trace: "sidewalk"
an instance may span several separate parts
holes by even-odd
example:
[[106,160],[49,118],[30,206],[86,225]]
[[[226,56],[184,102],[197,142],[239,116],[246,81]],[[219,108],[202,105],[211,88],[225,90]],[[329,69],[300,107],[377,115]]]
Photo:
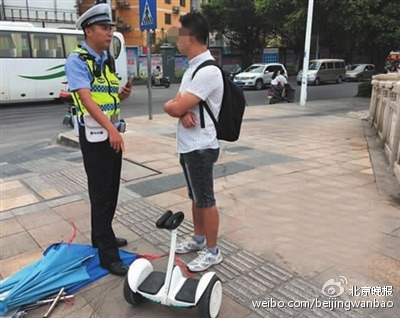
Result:
[[[220,217],[220,245],[225,261],[213,268],[223,282],[224,296],[219,317],[247,318],[270,317],[400,317],[400,186],[392,179],[367,121],[369,100],[355,99],[309,102],[305,109],[296,104],[261,105],[246,108],[240,140],[234,143],[221,143],[221,153],[215,169],[215,188]],[[39,258],[46,247],[52,243],[68,239],[71,233],[70,221],[74,220],[79,230],[74,242],[90,244],[90,225],[86,178],[79,149],[50,146],[39,151],[36,158],[27,160],[22,153],[16,160],[2,163],[0,222],[1,230],[0,251],[0,275],[4,278]],[[159,254],[168,250],[169,233],[156,229],[154,222],[164,210],[184,211],[186,218],[178,233],[182,237],[193,230],[189,202],[175,149],[176,120],[165,115],[155,115],[152,121],[145,116],[126,119],[128,131],[124,136],[126,150],[124,157],[119,203],[114,227],[118,236],[126,237],[130,244],[124,249],[135,252]],[[59,305],[51,317],[196,317],[197,309],[177,309],[149,303],[135,309],[125,302],[122,292],[123,279],[110,275],[76,293],[74,306]],[[365,301],[375,298],[395,307],[345,310],[341,308],[332,311],[326,308],[254,308],[252,302],[273,300],[285,303],[315,299],[328,300],[321,289],[330,278],[340,283],[339,276],[346,276],[348,283],[339,299]],[[79,147],[72,131],[60,136],[61,143]],[[385,286],[392,286],[392,295],[380,297],[375,292]],[[28,313],[27,317],[42,317],[45,307]],[[349,296],[350,290],[363,287],[364,296]],[[167,260],[154,261],[156,269],[163,270]],[[184,255],[183,262],[189,261],[194,255]]]

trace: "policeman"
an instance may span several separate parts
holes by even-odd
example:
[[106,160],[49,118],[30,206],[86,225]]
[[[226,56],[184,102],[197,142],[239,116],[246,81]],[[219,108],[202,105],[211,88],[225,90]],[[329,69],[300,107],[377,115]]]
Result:
[[[124,276],[129,268],[123,264],[118,252],[118,248],[127,244],[126,239],[116,238],[112,226],[112,222],[117,204],[124,147],[124,141],[118,129],[120,109],[120,101],[130,96],[131,90],[130,86],[119,87],[119,80],[115,74],[114,59],[105,52],[110,46],[113,33],[113,25],[109,13],[109,6],[105,4],[98,4],[87,11],[76,21],[76,28],[84,30],[85,42],[68,56],[65,67],[68,84],[78,111],[79,131],[79,139],[88,181],[88,188],[91,205],[91,238],[93,247],[98,248],[101,267],[108,269],[112,274]],[[88,135],[89,122],[98,126],[97,131],[93,136],[97,138],[100,133],[104,138],[91,140],[91,131]]]

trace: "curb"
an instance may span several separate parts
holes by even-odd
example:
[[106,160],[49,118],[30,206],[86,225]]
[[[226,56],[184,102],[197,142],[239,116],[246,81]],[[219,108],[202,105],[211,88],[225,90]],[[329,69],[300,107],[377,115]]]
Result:
[[58,144],[63,145],[69,147],[80,149],[80,145],[78,137],[72,135],[68,133],[67,134],[61,133],[60,133],[57,138],[57,142]]

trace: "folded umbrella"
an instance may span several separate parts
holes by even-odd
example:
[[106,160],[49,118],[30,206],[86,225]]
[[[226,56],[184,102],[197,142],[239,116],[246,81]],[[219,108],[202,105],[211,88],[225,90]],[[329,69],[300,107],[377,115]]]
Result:
[[85,259],[77,255],[71,250],[67,244],[63,244],[57,249],[51,249],[44,255],[42,259],[21,271],[17,273],[18,283],[15,278],[5,279],[5,285],[9,287],[4,287],[2,282],[0,282],[2,292],[0,295],[0,314],[4,314],[8,310],[23,305],[31,303],[58,292],[62,287],[67,288],[90,278],[83,263]]

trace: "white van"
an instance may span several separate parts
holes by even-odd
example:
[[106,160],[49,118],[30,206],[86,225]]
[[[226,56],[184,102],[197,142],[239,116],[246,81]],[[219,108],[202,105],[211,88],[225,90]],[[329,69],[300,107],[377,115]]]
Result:
[[[318,85],[323,82],[333,81],[339,84],[344,80],[346,76],[346,72],[344,60],[340,59],[319,59],[317,60],[311,60],[309,66],[307,77],[307,83],[310,84]],[[302,81],[302,70],[300,70],[298,74],[296,79],[298,84],[300,85]]]

